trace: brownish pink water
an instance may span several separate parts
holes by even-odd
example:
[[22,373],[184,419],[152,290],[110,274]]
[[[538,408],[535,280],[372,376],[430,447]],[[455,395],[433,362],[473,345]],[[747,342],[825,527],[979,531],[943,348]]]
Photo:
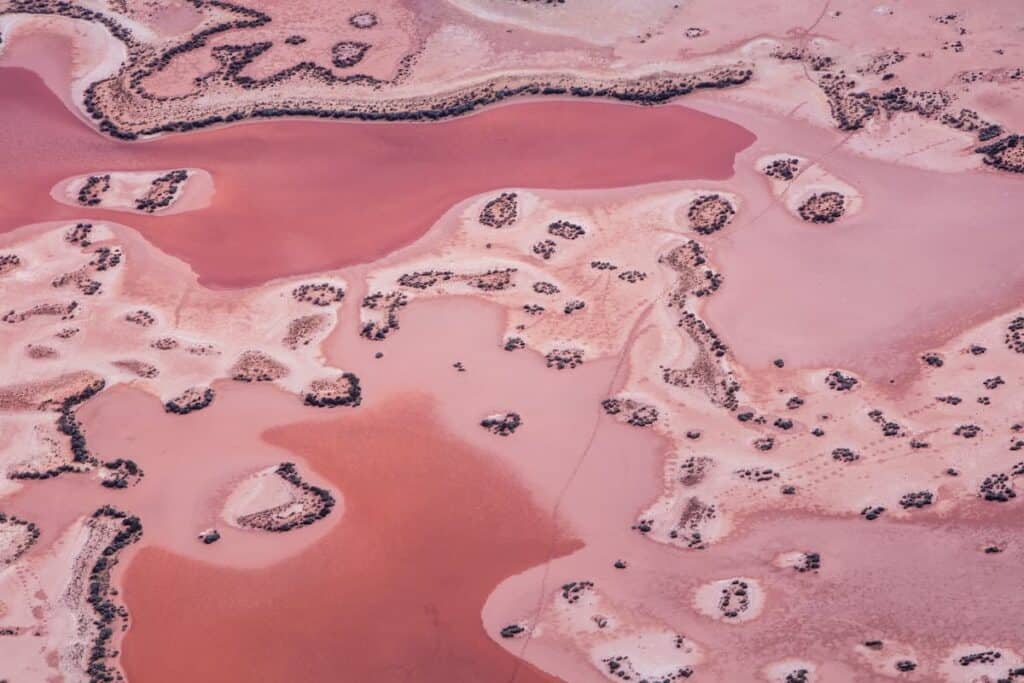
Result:
[[[269,431],[269,442],[298,454],[345,495],[345,515],[327,536],[301,555],[258,572],[220,568],[154,548],[145,548],[135,557],[125,579],[125,593],[135,621],[124,643],[123,663],[129,680],[164,681],[196,680],[281,682],[296,681],[486,681],[509,680],[517,661],[487,637],[480,624],[480,607],[496,583],[547,558],[553,527],[532,505],[525,490],[483,455],[437,431],[437,419],[426,399],[412,397],[324,422],[300,423]],[[555,680],[525,665],[519,672],[519,682]],[[560,555],[579,546],[566,540],[555,548]]]
[[601,188],[685,178],[726,178],[732,174],[734,155],[755,139],[745,129],[724,120],[679,106],[649,108],[597,102],[553,101],[498,107],[464,118],[433,124],[372,124],[309,121],[259,122],[135,144],[118,143],[87,128],[29,70],[0,68],[0,147],[5,151],[0,201],[8,208],[0,219],[0,232],[37,221],[92,216],[124,221],[124,214],[58,205],[49,197],[50,188],[64,177],[99,170],[137,170],[188,167],[204,168],[213,175],[217,190],[210,208],[185,215],[133,216],[129,222],[160,248],[187,261],[206,285],[226,287],[250,286],[278,277],[374,260],[418,238],[452,205],[473,194],[500,187]]
[[[549,371],[533,353],[507,354],[498,343],[504,324],[499,310],[468,298],[413,304],[403,314],[402,333],[383,346],[361,339],[353,327],[340,327],[328,349],[364,380],[365,403],[357,410],[329,411],[307,408],[290,393],[271,386],[219,381],[214,404],[184,418],[165,413],[158,399],[123,385],[105,390],[78,410],[92,450],[102,458],[131,457],[147,472],[140,485],[113,493],[85,475],[32,483],[6,501],[4,510],[38,522],[43,530],[40,553],[76,518],[108,502],[141,517],[146,530],[140,545],[130,548],[115,578],[125,586],[124,599],[133,616],[132,629],[123,649],[129,680],[188,680],[335,681],[339,670],[352,671],[354,680],[511,680],[514,669],[519,682],[550,680],[497,647],[482,626],[479,612],[491,590],[505,578],[578,546],[560,537],[549,515],[550,504],[585,446],[598,400],[606,394],[614,363],[592,362],[570,374]],[[296,461],[304,477],[338,492],[339,510],[322,522],[284,535],[242,531],[224,525],[218,510],[232,483],[248,473],[286,460]],[[491,436],[477,425],[490,410],[521,410],[529,427],[510,440]],[[217,526],[223,539],[210,547],[197,542],[196,533]],[[470,370],[459,374],[450,366],[453,359],[462,359]],[[436,329],[451,329],[443,345],[436,342]],[[607,437],[603,443],[629,450],[629,444]],[[430,387],[435,403],[418,394]],[[385,347],[383,360],[372,354]]]

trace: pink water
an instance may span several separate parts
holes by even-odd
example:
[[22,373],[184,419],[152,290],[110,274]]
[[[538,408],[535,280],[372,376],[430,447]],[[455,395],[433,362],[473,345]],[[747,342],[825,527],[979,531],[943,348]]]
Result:
[[[868,159],[845,152],[839,132],[813,128],[802,122],[716,102],[699,105],[705,110],[737,121],[755,132],[759,139],[736,160],[736,176],[725,186],[739,190],[748,202],[729,230],[707,240],[713,259],[725,276],[725,286],[709,300],[704,316],[724,336],[742,364],[767,369],[775,358],[783,357],[790,366],[841,366],[885,382],[915,369],[920,349],[939,344],[965,328],[1019,305],[1024,295],[1024,264],[1017,256],[1024,247],[1024,234],[1013,222],[1024,208],[1020,176],[996,172],[940,173]],[[857,189],[863,197],[863,209],[831,225],[809,224],[792,215],[767,191],[767,181],[754,164],[758,156],[781,152],[794,153],[819,162],[826,170]]]
[[479,192],[509,186],[560,188],[609,187],[695,177],[725,178],[731,174],[734,155],[753,141],[753,135],[732,123],[678,106],[653,108],[578,101],[527,103],[490,109],[469,117],[433,124],[368,124],[293,120],[245,124],[130,145],[103,137],[83,125],[30,71],[0,68],[0,146],[5,150],[0,201],[9,208],[0,219],[0,232],[41,220],[91,217],[123,220],[125,215],[102,210],[58,206],[47,193],[63,177],[99,170],[138,170],[189,167],[206,168],[213,176],[217,191],[209,208],[184,215],[134,217],[128,222],[159,248],[188,262],[207,286],[236,287],[255,285],[277,277],[372,261],[418,238],[453,204]]

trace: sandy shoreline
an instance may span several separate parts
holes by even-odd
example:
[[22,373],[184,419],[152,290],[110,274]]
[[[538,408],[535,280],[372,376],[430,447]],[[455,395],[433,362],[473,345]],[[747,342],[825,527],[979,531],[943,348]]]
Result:
[[[736,373],[744,389],[735,412],[709,403],[700,408],[702,391],[690,389],[690,398],[680,405],[658,396],[648,366],[662,357],[657,345],[666,343],[679,354],[678,343],[658,332],[664,299],[648,298],[649,305],[630,303],[620,310],[635,310],[635,324],[614,328],[573,322],[575,315],[607,315],[619,295],[653,297],[643,292],[665,290],[672,277],[655,276],[656,262],[648,266],[634,260],[627,264],[648,275],[631,283],[615,275],[626,270],[614,226],[652,225],[662,232],[664,216],[685,223],[689,220],[686,208],[713,188],[698,180],[695,189],[681,189],[675,184],[620,191],[615,207],[628,219],[618,221],[609,209],[601,209],[601,230],[594,233],[594,212],[610,198],[606,192],[596,203],[586,201],[586,193],[551,193],[516,189],[517,212],[513,226],[505,228],[479,227],[478,218],[496,195],[486,194],[456,207],[422,245],[402,251],[381,264],[309,279],[285,280],[244,294],[252,311],[265,311],[259,318],[246,315],[238,293],[206,291],[192,284],[190,294],[161,295],[161,280],[180,280],[187,272],[185,265],[156,253],[128,228],[110,224],[94,226],[89,233],[76,232],[74,225],[40,226],[14,233],[30,249],[16,248],[26,263],[42,263],[35,254],[50,253],[47,270],[19,265],[8,277],[19,278],[29,287],[37,278],[45,282],[64,269],[74,271],[73,260],[99,247],[81,244],[83,234],[105,249],[123,248],[125,265],[114,268],[112,274],[96,273],[102,288],[72,321],[77,328],[105,319],[104,307],[112,306],[111,312],[121,311],[128,329],[136,328],[150,343],[144,354],[131,336],[113,344],[110,337],[91,332],[79,333],[89,348],[117,353],[161,369],[160,375],[147,379],[121,377],[139,389],[147,388],[166,402],[187,385],[211,386],[217,395],[210,407],[199,410],[196,416],[166,416],[163,421],[203,419],[207,427],[198,427],[196,436],[203,439],[220,425],[236,422],[217,413],[219,406],[237,392],[216,379],[237,373],[237,357],[259,337],[277,346],[301,331],[288,327],[288,314],[265,315],[267,310],[302,312],[347,321],[338,326],[332,322],[314,327],[310,345],[292,343],[285,373],[272,381],[293,394],[278,393],[290,408],[276,417],[283,425],[308,414],[298,399],[305,385],[320,373],[319,364],[339,365],[357,373],[367,390],[367,408],[396,393],[428,385],[445,398],[443,413],[462,438],[498,455],[506,450],[508,461],[543,509],[558,503],[569,517],[562,523],[582,534],[589,546],[583,557],[593,557],[597,550],[586,528],[607,536],[606,528],[618,526],[622,534],[647,547],[650,537],[668,544],[659,552],[678,553],[668,535],[680,501],[691,495],[675,481],[673,471],[681,466],[694,473],[686,455],[689,430],[698,429],[697,448],[717,463],[701,484],[720,509],[717,519],[732,520],[723,526],[693,527],[701,530],[704,542],[714,548],[746,528],[745,510],[801,508],[845,516],[848,524],[868,524],[856,518],[863,507],[887,507],[886,516],[944,518],[977,495],[977,487],[992,473],[981,459],[975,467],[966,468],[952,447],[964,438],[951,433],[941,439],[932,425],[979,424],[983,435],[1005,428],[998,423],[1012,406],[996,406],[971,411],[943,409],[934,399],[971,377],[995,376],[1009,352],[1002,339],[1008,320],[1004,315],[930,351],[943,359],[943,367],[915,373],[902,381],[897,394],[884,383],[862,377],[856,391],[847,396],[828,390],[824,369],[794,365],[765,371],[729,361],[728,371]],[[573,468],[574,459],[551,459],[544,456],[551,450],[550,435],[565,431],[561,425],[591,425],[596,405],[613,396],[629,411],[644,403],[657,406],[655,429],[661,437],[643,436],[650,445],[648,467],[639,469],[616,455],[627,449],[635,450],[643,430],[623,421],[617,413],[599,418],[596,446],[609,460],[597,467],[594,454],[585,451],[586,470],[601,473],[584,477]],[[432,276],[425,281],[436,281],[421,290],[419,280],[406,280],[405,295],[414,301],[397,313],[401,326],[379,343],[359,337],[360,319],[364,314],[366,293],[392,287],[410,272],[436,272],[452,267],[471,273],[501,271],[500,265],[516,269],[513,278],[529,278],[510,290],[487,290],[473,284],[474,280]],[[802,457],[801,440],[816,438],[807,433],[811,425],[798,423],[796,430],[770,427],[771,417],[765,427],[751,422],[752,431],[735,429],[736,415],[754,406],[765,411],[779,410],[771,381],[765,374],[784,378],[790,392],[803,397],[795,415],[831,415],[825,426],[829,435],[823,443],[826,454],[836,441],[862,457],[854,465],[830,464],[831,475],[821,477],[821,466]],[[879,407],[886,419],[899,418],[902,438],[926,438],[932,445],[915,460],[904,455],[906,477],[916,478],[923,491],[931,488],[931,481],[943,482],[930,512],[900,509],[899,500],[911,487],[890,476],[898,462],[877,449],[871,410]],[[514,328],[535,317],[517,310],[521,302],[545,298],[525,284],[531,280],[552,282],[559,290],[559,302],[575,297],[590,304],[583,311],[570,314],[557,310],[540,318],[547,323],[531,325],[528,334]],[[424,354],[423,340],[437,324],[447,329],[462,329],[470,318],[491,317],[486,332],[452,346],[452,341],[435,349],[435,360]],[[765,470],[767,485],[760,478],[729,477],[730,468],[749,467],[765,457],[753,449],[751,455],[740,454],[744,440],[753,438],[758,432],[770,434],[774,443],[771,469]],[[559,215],[583,228],[585,234],[572,240],[560,235],[576,234],[561,227],[551,236],[558,240],[555,255],[548,260],[530,248],[536,238],[523,233],[532,224],[543,233]],[[599,514],[589,510],[594,501],[616,496],[613,492],[593,498],[615,462],[635,470],[636,483],[625,484],[626,470],[621,470],[614,490],[634,492],[614,508],[605,507]],[[569,339],[587,349],[582,367],[558,371],[546,366],[542,356]],[[498,410],[520,413],[524,426],[506,441],[478,427],[479,421]],[[568,393],[559,400],[545,388],[551,399],[580,406],[571,414],[534,405],[536,386],[547,386],[558,377]],[[628,639],[592,647],[597,667],[610,657],[628,656],[634,670],[643,671],[643,656],[628,647]],[[197,518],[188,534],[181,534],[171,547],[190,556],[206,550],[195,542],[196,533],[218,525],[213,517]],[[103,445],[103,430],[91,424],[92,398],[82,409],[82,420],[92,448],[109,457],[123,449]],[[158,481],[167,488],[175,471],[187,478],[187,469],[168,464],[154,470],[155,465],[140,457],[139,464],[146,473],[146,482]],[[234,547],[221,561],[233,564],[252,554],[255,545],[241,545],[220,525],[224,538],[209,548]],[[623,625],[617,636],[651,628],[667,637],[675,630],[644,619],[635,623],[633,617],[618,617]],[[337,282],[337,291],[345,292],[339,303],[328,297],[327,308],[314,303],[333,290],[304,290],[297,286],[304,282]],[[751,211],[751,201],[742,195],[730,195],[737,216],[721,230],[726,236],[742,222],[746,211]],[[464,298],[468,291],[502,305],[509,313],[497,314]],[[668,659],[676,668],[717,666],[709,659]],[[647,247],[662,253],[682,238],[678,233],[664,232],[662,247],[648,240]],[[543,645],[536,663],[563,678],[567,671],[549,662]],[[293,550],[275,546],[272,562],[278,562],[315,539],[308,537]],[[519,334],[529,350],[507,351],[503,346],[512,334]],[[40,512],[32,506],[23,509],[14,497],[14,510],[27,519],[40,519]],[[213,324],[209,313],[230,310],[231,325]],[[98,407],[121,395],[117,387],[105,389],[99,402]],[[790,499],[776,492],[784,485],[793,485],[800,495]],[[181,522],[157,518],[146,527],[158,529]],[[666,437],[673,440],[678,453],[664,460]],[[625,353],[632,359],[617,371],[612,357]],[[642,508],[651,503],[650,491],[664,490],[662,498],[647,511]],[[981,356],[961,351],[972,343],[987,349]],[[63,476],[45,486],[77,487]],[[589,292],[602,292],[604,297],[596,311],[589,310],[595,303]],[[481,392],[492,392],[495,397],[486,407],[479,404]],[[970,442],[981,447],[977,457],[990,453],[984,438]],[[572,432],[577,444],[590,433],[578,427]],[[716,234],[709,236],[694,235],[688,239],[711,243],[717,239]],[[708,302],[730,290],[727,270],[725,284]],[[574,635],[555,650],[577,647]],[[946,467],[957,467],[957,478],[940,474]],[[137,402],[128,398],[122,410],[135,411]],[[572,481],[572,497],[565,499],[562,487]],[[878,476],[898,485],[882,490]],[[582,387],[591,386],[589,399],[580,401]],[[842,400],[845,413],[839,414],[831,402]],[[512,622],[523,615],[503,613],[500,617]],[[526,371],[538,377],[534,383],[522,381]],[[269,325],[267,331],[253,333],[252,325]],[[410,376],[405,364],[415,364],[421,368]],[[149,311],[146,317],[133,313],[139,305]],[[30,318],[8,329],[17,330],[36,319]],[[616,267],[610,271],[592,264],[606,262]],[[138,508],[132,511],[148,520],[153,516]],[[150,399],[154,415],[162,412],[158,403]],[[285,351],[271,351],[270,357],[285,358]],[[897,416],[906,415],[910,406],[910,426]],[[385,353],[385,361],[373,357],[379,348]],[[467,369],[463,374],[451,366],[457,362]],[[487,239],[490,249],[482,249],[478,239]],[[572,448],[554,446],[556,452],[572,452]],[[710,251],[711,264],[717,266],[716,251]],[[563,250],[583,250],[569,258]],[[279,456],[265,466],[291,458]],[[116,419],[108,406],[101,413]],[[526,264],[515,253],[528,253]],[[461,382],[450,389],[441,388],[453,381]],[[710,580],[723,579],[722,574],[706,576]],[[595,287],[602,277],[610,284]],[[80,243],[67,245],[71,235]],[[729,572],[725,576],[754,576]],[[299,364],[296,352],[307,358]],[[38,368],[45,378],[45,363]],[[425,374],[424,364],[435,369]],[[166,496],[181,496],[168,489]],[[647,308],[656,312],[639,316]],[[626,338],[622,331],[636,330]],[[93,434],[101,435],[95,447]],[[99,487],[90,497],[101,496]],[[864,477],[877,470],[878,477]],[[774,496],[763,491],[769,485]],[[53,257],[64,252],[63,261]],[[611,568],[612,558],[603,560]],[[925,405],[937,406],[922,412]],[[635,559],[636,549],[627,554]],[[138,448],[140,455],[150,449]],[[677,410],[685,411],[668,419]],[[439,262],[437,253],[446,254]],[[635,596],[625,602],[634,604]]]
[[[341,669],[362,680],[808,681],[1013,679],[1022,663],[1019,516],[1024,469],[1019,358],[1024,349],[1019,191],[1020,50],[1007,35],[1014,8],[978,3],[934,17],[921,7],[826,8],[755,1],[764,25],[730,25],[705,5],[450,2],[425,15],[391,1],[376,8],[211,4],[97,8],[40,1],[27,8],[0,1],[0,68],[7,92],[9,168],[0,195],[12,208],[1,227],[0,394],[0,656],[24,676],[89,680],[89,660],[130,680],[334,680]],[[452,119],[425,125],[261,121],[306,111],[344,118]],[[579,101],[580,96],[657,102],[687,96],[654,108]]]
[[139,214],[171,214],[202,209],[210,205],[215,189],[211,174],[201,169],[172,169],[160,171],[142,172],[96,171],[87,175],[76,176],[62,180],[51,189],[50,194],[53,199],[68,206],[96,208]]
[[[21,161],[20,170],[0,191],[21,198],[0,221],[3,230],[43,220],[72,220],[90,216],[119,221],[125,213],[55,205],[48,191],[60,178],[105,168],[141,172],[159,168],[203,168],[215,178],[216,192],[205,210],[176,214],[133,215],[131,223],[159,248],[191,263],[205,284],[221,288],[251,287],[285,275],[313,272],[377,260],[423,235],[454,204],[473,194],[511,182],[566,188],[612,187],[711,173],[722,178],[730,172],[729,153],[752,139],[740,127],[681,107],[648,109],[593,102],[524,104],[424,127],[398,123],[385,127],[296,121],[252,124],[197,133],[194,137],[161,139],[137,147],[103,139],[79,124],[25,71],[3,70],[11,85],[4,103],[17,123],[2,140]],[[713,147],[699,142],[701,134],[729,139],[728,145]],[[259,145],[264,163],[249,164],[248,151]],[[281,231],[281,225],[293,225],[297,209],[304,219],[290,231]],[[692,135],[666,137],[678,129],[691,130]],[[606,154],[619,158],[618,164],[603,163]],[[553,153],[564,160],[560,165],[548,163]],[[36,107],[43,107],[47,117],[41,119]],[[46,192],[38,193],[37,184],[46,184]],[[92,160],[84,166],[78,156]],[[496,165],[496,155],[507,160]]]
[[[443,10],[419,27],[398,3],[381,10],[398,21],[374,19],[366,32],[351,24],[352,38],[334,46],[360,47],[355,63],[327,65],[308,51],[325,48],[321,31],[277,8],[209,7],[167,32],[153,29],[162,20],[150,10],[111,9],[83,14],[83,7],[41,2],[23,12],[7,7],[8,24],[27,34],[33,27],[62,31],[81,45],[84,58],[76,76],[76,101],[98,120],[104,131],[126,139],[247,119],[288,115],[429,120],[468,113],[506,98],[539,95],[597,97],[659,102],[706,87],[725,87],[721,99],[735,99],[780,113],[791,112],[812,125],[836,128],[853,138],[852,147],[865,156],[933,168],[977,168],[985,164],[1010,170],[1018,163],[1009,119],[1021,112],[1015,103],[994,97],[993,87],[1015,84],[1021,74],[999,33],[1002,24],[997,10],[986,5],[935,16],[917,8],[874,7],[852,12],[824,12],[809,3],[766,14],[773,19],[753,33],[747,26],[710,27],[720,20],[699,8],[686,12],[649,8],[626,21],[656,21],[656,28],[639,39],[623,34],[610,42],[596,39],[594,19],[556,7],[538,8],[518,18],[478,6],[489,0],[479,0]],[[523,29],[545,31],[556,16],[590,35],[575,42],[552,36],[539,41],[546,48],[531,55],[517,49],[500,28],[507,19]],[[271,40],[242,48],[225,40],[236,30],[247,29],[268,37],[286,35],[293,20],[309,35],[292,34],[305,61],[294,62]],[[457,45],[463,63],[445,63],[439,53],[447,43]],[[89,19],[95,33],[84,39],[67,28],[83,22],[71,18]],[[872,36],[868,44],[846,45],[849,34]],[[196,72],[193,87],[184,93],[173,87]],[[692,49],[679,50],[677,36],[692,36]],[[984,144],[1009,139],[1012,150]],[[384,36],[383,51],[370,41]],[[955,73],[955,79],[941,81],[940,73]]]

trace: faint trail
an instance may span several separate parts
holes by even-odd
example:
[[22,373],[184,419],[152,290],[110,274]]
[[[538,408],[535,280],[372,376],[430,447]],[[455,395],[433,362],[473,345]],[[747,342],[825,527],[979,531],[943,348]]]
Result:
[[[825,16],[832,0],[826,0],[819,15],[811,25],[803,29],[803,33],[800,45],[801,50],[806,50],[810,33],[815,29]],[[817,87],[817,83],[810,75],[805,61],[801,61],[802,69],[806,79],[813,85]]]
[[[601,421],[599,412],[594,421],[586,444],[564,485],[560,489],[551,513],[553,527],[548,556],[543,569],[537,603],[530,623],[535,624],[543,609],[544,603],[558,536],[558,518],[563,500],[588,456],[596,439]],[[630,331],[609,381],[606,393],[610,395],[620,376],[636,336],[643,328],[654,306],[668,291],[658,295],[645,309]],[[523,643],[517,654],[517,660],[508,683],[515,683],[523,666],[527,662],[526,654],[532,638],[532,628],[527,630]],[[819,14],[813,23],[805,29],[802,44],[806,46],[807,36],[824,18],[832,0],[826,0]],[[777,205],[788,191],[789,185],[784,191],[763,209],[745,223],[752,224]],[[844,145],[852,133],[844,137],[834,146],[815,159],[810,159],[809,169]],[[818,85],[810,76],[804,63],[805,76],[814,86]],[[802,102],[794,108],[793,113],[807,102]],[[807,169],[798,170],[797,177]]]
[[804,100],[791,109],[785,116],[787,118],[791,118],[799,110],[809,102]]
[[180,323],[180,317],[182,309],[186,306],[192,290],[186,286],[184,287],[177,304],[174,309],[173,324],[174,328],[178,328]]
[[[564,485],[560,489],[551,513],[553,527],[547,560],[545,561],[537,603],[531,621],[535,623],[543,609],[551,565],[553,561],[558,537],[558,517],[564,497],[572,485],[578,473],[590,452],[595,441],[601,422],[601,414],[598,412],[593,424],[586,444]],[[663,292],[647,305],[630,331],[608,383],[605,393],[610,395],[619,378],[635,339],[642,329],[656,303],[667,293]],[[528,629],[526,637],[518,654],[516,664],[509,681],[514,683],[518,677],[522,666],[526,661],[525,655],[532,638],[532,629]]]
[[826,0],[823,6],[821,11],[816,19],[810,26],[805,29],[805,33],[809,33],[814,30],[824,17],[831,3],[831,0]]

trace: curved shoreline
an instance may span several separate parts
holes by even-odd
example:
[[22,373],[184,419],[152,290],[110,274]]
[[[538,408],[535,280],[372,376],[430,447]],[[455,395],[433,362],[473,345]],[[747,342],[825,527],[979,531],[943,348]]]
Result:
[[725,88],[746,83],[752,72],[741,67],[672,78],[644,78],[618,85],[612,82],[558,77],[548,80],[534,80],[524,77],[525,83],[514,85],[499,85],[512,79],[505,77],[494,77],[477,86],[468,86],[447,96],[432,106],[420,106],[414,102],[407,108],[397,103],[390,109],[364,109],[354,106],[348,109],[285,104],[212,115],[195,120],[171,121],[155,127],[127,128],[111,119],[96,102],[92,86],[87,90],[84,106],[97,124],[99,130],[121,140],[130,141],[166,133],[182,133],[218,125],[252,120],[286,118],[327,119],[367,122],[390,123],[398,122],[413,123],[433,122],[460,117],[509,100],[543,96],[605,99],[645,105],[660,104],[698,90]]
[[[688,177],[724,177],[732,172],[731,156],[753,142],[753,135],[727,121],[675,104],[647,109],[593,100],[548,100],[499,106],[427,127],[401,123],[370,125],[295,120],[254,122],[128,145],[103,137],[71,115],[31,71],[0,69],[0,79],[9,86],[0,99],[20,133],[0,132],[22,168],[6,185],[6,190],[26,197],[0,219],[0,229],[52,219],[124,220],[124,215],[97,208],[59,206],[37,189],[42,183],[49,189],[57,177],[104,169],[138,172],[151,169],[204,168],[217,186],[208,206],[186,214],[171,210],[132,215],[130,223],[158,248],[189,263],[204,285],[235,289],[259,285],[283,276],[369,263],[420,238],[455,203],[492,187],[514,185],[569,188],[630,186]],[[261,164],[248,164],[245,155],[257,139],[261,147]],[[59,151],[37,153],[53,148],[51,125],[60,126]],[[74,160],[89,154],[91,169]]]
[[[477,95],[451,92],[454,119],[431,127],[279,125],[247,129],[218,117],[204,123],[201,99],[148,98],[126,86],[122,121],[160,127],[159,113],[195,103],[194,136],[95,131],[129,72],[108,79],[99,119],[68,125],[68,98],[27,101],[40,90],[0,89],[11,169],[0,195],[17,199],[7,222],[40,221],[0,236],[0,286],[9,289],[10,311],[0,319],[9,378],[0,389],[0,493],[5,511],[38,525],[39,539],[0,581],[1,662],[12,651],[29,678],[81,644],[59,621],[77,612],[40,594],[67,577],[94,592],[99,614],[139,608],[122,658],[133,679],[334,680],[339,673],[365,679],[547,680],[541,669],[569,680],[766,680],[793,683],[913,676],[956,683],[1014,665],[1024,547],[1013,530],[1024,496],[1024,427],[1018,415],[1024,378],[1024,271],[1017,266],[1024,233],[1014,229],[1017,178],[987,168],[1018,170],[1024,139],[1003,131],[980,95],[953,108],[952,85],[908,78],[928,66],[910,34],[905,49],[866,55],[817,38],[810,25],[712,54],[754,57],[759,71],[738,88],[692,96],[696,107],[577,103],[613,90],[533,93],[534,81],[474,84],[503,105],[472,107]],[[58,178],[93,169],[185,169],[181,154],[218,180],[210,205],[184,219],[135,214],[127,227],[36,196]],[[272,54],[267,35],[242,34],[256,43],[212,46],[213,67],[200,59],[151,82],[168,93],[195,71],[233,117],[234,93],[285,78],[328,91],[335,76],[304,60],[284,77],[272,55],[290,59],[323,37],[303,28]],[[111,578],[49,551],[83,511],[98,510],[103,524],[121,519],[110,503],[146,522]],[[108,471],[19,481],[6,466],[30,454],[42,465],[65,452]],[[83,367],[109,388],[91,400],[59,398]],[[102,632],[93,653],[101,674],[113,669],[120,637]],[[174,17],[168,45],[223,17]],[[203,278],[210,272],[252,278],[259,286],[215,291]],[[119,194],[107,171],[81,188],[83,201]],[[967,26],[968,59],[983,48],[980,10]],[[358,64],[367,49],[349,41],[334,62]],[[382,234],[416,210],[405,242]],[[478,61],[455,74],[518,72]],[[351,258],[356,239],[380,240],[363,260]],[[191,0],[191,6],[230,14],[238,5]],[[768,104],[774,87],[793,105],[777,112]],[[400,112],[432,120],[446,109]],[[77,7],[31,0],[16,6]]]
[[[933,160],[905,162],[933,166],[986,167],[998,172],[1024,173],[1023,147],[1002,115],[990,116],[962,105],[984,106],[984,99],[957,103],[963,83],[1007,83],[1024,78],[1024,71],[1004,68],[960,72],[957,80],[934,90],[911,90],[912,82],[892,87],[892,68],[909,60],[901,50],[883,50],[865,61],[863,56],[845,54],[843,59],[817,53],[824,47],[839,48],[836,37],[771,38],[772,32],[745,37],[693,56],[673,54],[621,66],[592,50],[597,66],[586,70],[578,59],[568,70],[558,62],[522,63],[479,57],[473,69],[462,69],[454,79],[437,79],[436,32],[417,36],[387,77],[348,71],[362,61],[362,52],[332,69],[314,60],[280,61],[271,13],[220,0],[188,0],[200,18],[190,34],[162,40],[128,10],[96,10],[57,0],[9,0],[0,17],[61,17],[105,28],[108,41],[122,45],[124,57],[115,74],[108,54],[88,75],[80,75],[73,89],[77,112],[102,134],[126,142],[250,121],[289,118],[375,122],[431,122],[461,117],[503,102],[547,97],[592,98],[654,106],[701,90],[725,89],[739,93],[735,99],[793,113],[811,101],[816,112],[800,117],[844,135],[860,133],[857,144],[865,155],[907,160],[921,150],[913,140],[903,140],[891,122],[921,124],[923,141],[939,137]],[[202,58],[214,66],[194,77],[193,91],[164,96],[148,90],[146,81],[208,47]],[[801,68],[810,88],[796,88],[787,102],[778,95],[791,79],[793,67]],[[260,77],[246,74],[247,68],[270,52],[275,69]],[[876,143],[880,134],[896,145],[913,148],[909,154],[892,156]],[[250,41],[226,44],[221,39],[237,30]],[[422,82],[412,77],[428,60],[431,77]],[[478,42],[498,39],[491,27],[472,38]],[[285,44],[302,45],[302,36],[290,36]],[[952,14],[940,23],[956,23],[963,18]],[[111,73],[102,79],[86,82],[90,77]],[[134,35],[140,26],[146,40]]]
[[[271,19],[267,14],[219,0],[192,0],[197,7],[207,5],[244,15],[247,19],[219,23],[190,35],[187,39],[160,52],[133,37],[132,30],[104,13],[54,0],[13,0],[8,10],[0,12],[0,16],[11,13],[53,15],[98,23],[108,29],[112,38],[125,44],[129,58],[115,75],[89,84],[84,90],[81,105],[99,131],[120,140],[130,141],[171,132],[186,132],[249,119],[265,119],[297,116],[349,120],[395,122],[434,121],[457,117],[509,99],[530,96],[564,96],[611,99],[646,104],[661,103],[699,89],[728,87],[743,84],[753,76],[753,70],[742,62],[689,73],[658,73],[617,79],[565,74],[492,76],[478,79],[454,90],[427,96],[397,97],[378,100],[337,98],[332,102],[324,103],[283,100],[273,105],[255,104],[239,109],[228,108],[188,118],[142,116],[139,110],[133,121],[107,101],[123,104],[135,98],[137,110],[144,109],[142,102],[170,103],[183,97],[160,98],[147,92],[141,81],[166,67],[175,58],[206,45],[209,38],[232,30],[258,28],[270,23]],[[270,43],[241,46],[221,46],[214,49],[221,69],[203,77],[204,81],[221,78],[245,90],[259,89],[294,78],[311,79],[326,87],[344,84],[368,85],[377,89],[388,82],[361,76],[338,77],[330,70],[310,62],[302,62],[261,80],[241,75],[241,71],[269,47]],[[415,52],[406,56],[398,72],[407,71],[415,60]],[[159,126],[148,123],[163,118]]]
[[56,201],[67,206],[85,210],[99,209],[138,215],[169,215],[203,209],[210,205],[215,191],[215,185],[211,176],[206,170],[195,168],[141,171],[95,170],[89,173],[72,175],[59,181],[50,189],[50,196]]

